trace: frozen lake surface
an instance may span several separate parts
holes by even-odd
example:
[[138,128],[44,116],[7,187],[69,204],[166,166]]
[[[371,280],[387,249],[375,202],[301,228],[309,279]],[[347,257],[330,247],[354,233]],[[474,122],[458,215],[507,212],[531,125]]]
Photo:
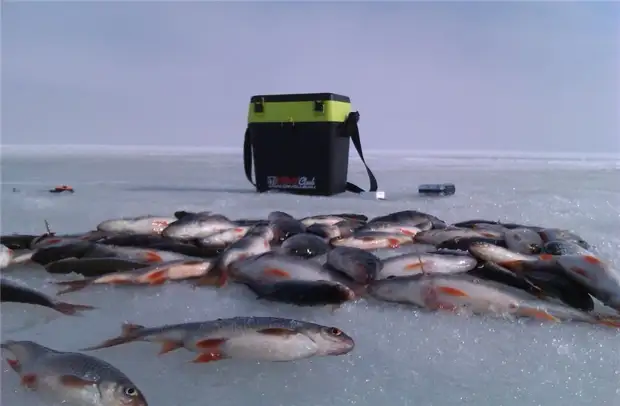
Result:
[[[121,369],[144,391],[151,406],[348,406],[449,406],[453,405],[500,406],[620,405],[620,332],[586,325],[524,323],[423,313],[408,308],[361,300],[332,313],[324,308],[310,309],[259,301],[241,287],[193,290],[184,283],[159,287],[131,289],[96,287],[64,296],[63,300],[99,307],[81,317],[69,317],[26,305],[2,304],[2,339],[27,339],[61,350],[75,350],[117,335],[124,320],[150,326],[237,316],[268,315],[295,318],[338,327],[356,339],[356,348],[346,356],[318,358],[288,363],[252,363],[230,360],[206,364],[188,364],[193,355],[183,350],[158,357],[156,344],[138,343],[91,352]],[[57,233],[90,231],[103,219],[146,214],[168,215],[177,210],[211,210],[236,218],[265,217],[271,210],[283,210],[297,217],[329,212],[358,212],[373,216],[406,209],[424,210],[449,222],[478,218],[510,221],[572,229],[594,245],[601,258],[620,267],[620,175],[618,160],[529,157],[455,156],[433,157],[399,154],[369,154],[368,162],[390,200],[382,201],[347,194],[328,198],[316,198],[254,193],[244,176],[240,152],[179,151],[175,153],[135,149],[125,153],[72,151],[70,158],[61,152],[2,151],[1,233],[42,233],[46,218]],[[16,374],[2,363],[2,406],[41,406],[36,396],[21,389]],[[50,276],[39,269],[18,269],[5,275],[54,295]],[[418,183],[454,182],[458,190],[455,196],[444,198],[417,198]],[[365,173],[358,159],[352,161],[349,177],[352,182],[367,188]],[[71,184],[77,192],[72,195],[51,195],[45,191],[56,184]]]

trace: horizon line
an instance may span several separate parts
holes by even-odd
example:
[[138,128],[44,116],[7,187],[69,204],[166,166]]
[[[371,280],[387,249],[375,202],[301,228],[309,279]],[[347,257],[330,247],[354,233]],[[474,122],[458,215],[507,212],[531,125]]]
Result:
[[[156,153],[186,153],[192,155],[197,155],[211,152],[226,153],[242,153],[242,146],[237,147],[210,145],[153,145],[143,144],[122,145],[108,144],[0,144],[0,153],[7,152],[39,152],[43,155],[48,154],[67,152],[129,153],[133,152]],[[613,153],[595,152],[589,153],[564,151],[554,152],[542,152],[511,150],[487,150],[481,149],[457,150],[415,149],[391,149],[370,148],[363,150],[364,154],[396,155],[420,158],[427,157],[454,157],[509,158],[590,159],[594,158],[603,159],[620,159],[620,152]],[[350,148],[350,156],[356,157],[357,153],[354,148]]]

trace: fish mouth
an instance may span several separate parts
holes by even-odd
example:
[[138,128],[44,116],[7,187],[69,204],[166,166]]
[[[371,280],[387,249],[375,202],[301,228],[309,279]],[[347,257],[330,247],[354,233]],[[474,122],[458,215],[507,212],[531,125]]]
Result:
[[332,348],[327,353],[332,356],[344,355],[352,351],[355,347],[355,343],[353,339],[349,337],[346,337],[334,343]]
[[113,406],[148,406],[148,403],[145,398],[141,396],[140,398],[135,398],[128,400],[119,400],[118,403],[114,403]]

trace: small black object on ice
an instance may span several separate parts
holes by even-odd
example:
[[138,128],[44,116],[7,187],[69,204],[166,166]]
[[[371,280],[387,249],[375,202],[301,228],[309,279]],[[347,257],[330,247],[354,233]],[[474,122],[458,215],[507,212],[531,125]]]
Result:
[[435,196],[446,196],[455,194],[455,185],[451,183],[446,183],[442,184],[424,184],[419,186],[418,190],[420,195]]

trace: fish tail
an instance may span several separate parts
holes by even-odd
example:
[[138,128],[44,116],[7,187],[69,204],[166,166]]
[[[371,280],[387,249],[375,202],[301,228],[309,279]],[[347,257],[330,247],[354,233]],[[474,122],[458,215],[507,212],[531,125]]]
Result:
[[120,335],[116,337],[106,340],[99,344],[94,346],[83,348],[79,351],[89,351],[116,346],[127,343],[131,342],[136,341],[140,338],[140,332],[145,328],[144,326],[131,323],[124,323],[122,326],[122,331]]
[[91,310],[95,309],[95,307],[87,305],[75,304],[68,303],[64,302],[58,302],[54,304],[54,309],[63,314],[68,315],[74,315],[82,311]]
[[66,288],[57,292],[57,297],[64,294],[81,290],[91,284],[91,280],[87,279],[81,279],[79,280],[54,282],[55,285],[62,286],[66,286]]

